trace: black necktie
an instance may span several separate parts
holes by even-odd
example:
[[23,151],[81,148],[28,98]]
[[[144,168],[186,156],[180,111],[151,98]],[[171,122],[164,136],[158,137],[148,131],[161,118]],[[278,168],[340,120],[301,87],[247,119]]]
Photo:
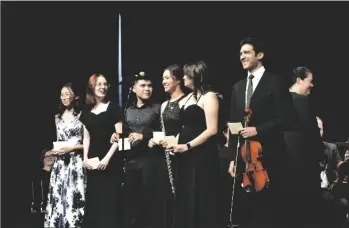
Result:
[[248,78],[249,78],[248,83],[247,94],[246,107],[247,109],[250,105],[250,100],[252,96],[253,92],[253,85],[252,80],[254,77],[255,76],[251,74]]

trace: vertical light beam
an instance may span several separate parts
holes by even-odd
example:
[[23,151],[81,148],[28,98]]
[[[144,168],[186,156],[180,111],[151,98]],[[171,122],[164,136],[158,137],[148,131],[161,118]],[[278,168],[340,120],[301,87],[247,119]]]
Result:
[[123,82],[122,71],[122,42],[121,25],[121,14],[119,14],[119,20],[118,43],[118,76],[119,88],[118,90],[119,104],[122,108],[123,107],[122,104],[123,99],[122,98],[122,91],[123,85],[122,87]]

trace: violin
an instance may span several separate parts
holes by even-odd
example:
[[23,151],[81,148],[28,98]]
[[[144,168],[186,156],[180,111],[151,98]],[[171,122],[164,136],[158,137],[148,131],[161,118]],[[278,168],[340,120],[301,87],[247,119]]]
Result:
[[[243,145],[241,146],[240,151],[242,158],[245,163],[245,169],[243,175],[243,181],[242,185],[246,192],[254,192],[252,191],[258,192],[269,186],[270,181],[268,174],[266,170],[262,164],[262,148],[261,144],[257,141],[252,140],[248,138],[246,138]],[[252,114],[251,109],[247,108],[245,110],[244,123],[244,127],[248,127]]]

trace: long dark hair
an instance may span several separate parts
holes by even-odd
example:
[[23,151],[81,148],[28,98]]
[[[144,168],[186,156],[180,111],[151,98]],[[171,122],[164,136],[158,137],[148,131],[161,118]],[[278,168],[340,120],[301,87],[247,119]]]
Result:
[[196,62],[185,64],[183,68],[184,75],[185,75],[189,77],[193,80],[193,93],[195,98],[197,98],[197,93],[200,92],[203,94],[207,93],[207,92],[211,91],[212,87],[210,83],[209,82],[209,77],[206,63],[202,61],[196,61]]
[[[73,115],[76,116],[80,113],[81,110],[80,99],[78,95],[74,85],[72,84],[74,83],[68,83],[64,85],[63,84],[62,89],[67,88],[74,97],[73,101],[72,99]],[[61,100],[58,109],[57,117],[60,118],[63,114],[66,109],[66,105],[65,107],[62,102]]]

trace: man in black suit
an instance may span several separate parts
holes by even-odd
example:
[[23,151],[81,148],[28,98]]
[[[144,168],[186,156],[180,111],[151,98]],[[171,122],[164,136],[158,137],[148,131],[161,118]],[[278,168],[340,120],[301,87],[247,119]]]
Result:
[[[240,42],[240,60],[244,69],[247,71],[247,78],[238,82],[233,85],[230,109],[230,122],[244,122],[244,114],[245,108],[250,108],[252,112],[252,116],[248,127],[244,128],[240,134],[243,139],[247,138],[260,142],[262,146],[263,160],[263,167],[267,169],[270,181],[269,186],[261,191],[243,194],[235,197],[245,197],[249,205],[251,218],[250,217],[248,227],[276,227],[276,220],[272,217],[276,217],[275,213],[272,209],[277,205],[273,203],[278,201],[278,188],[279,176],[284,148],[283,130],[291,118],[290,113],[292,105],[292,101],[286,85],[279,77],[267,71],[263,65],[263,61],[265,53],[262,43],[257,38],[246,38]],[[241,188],[241,173],[244,172],[244,163],[240,158],[237,163],[237,167],[236,171],[237,181],[235,188]],[[237,146],[237,136],[231,136],[231,144],[233,148]],[[232,173],[234,177],[235,172]]]

